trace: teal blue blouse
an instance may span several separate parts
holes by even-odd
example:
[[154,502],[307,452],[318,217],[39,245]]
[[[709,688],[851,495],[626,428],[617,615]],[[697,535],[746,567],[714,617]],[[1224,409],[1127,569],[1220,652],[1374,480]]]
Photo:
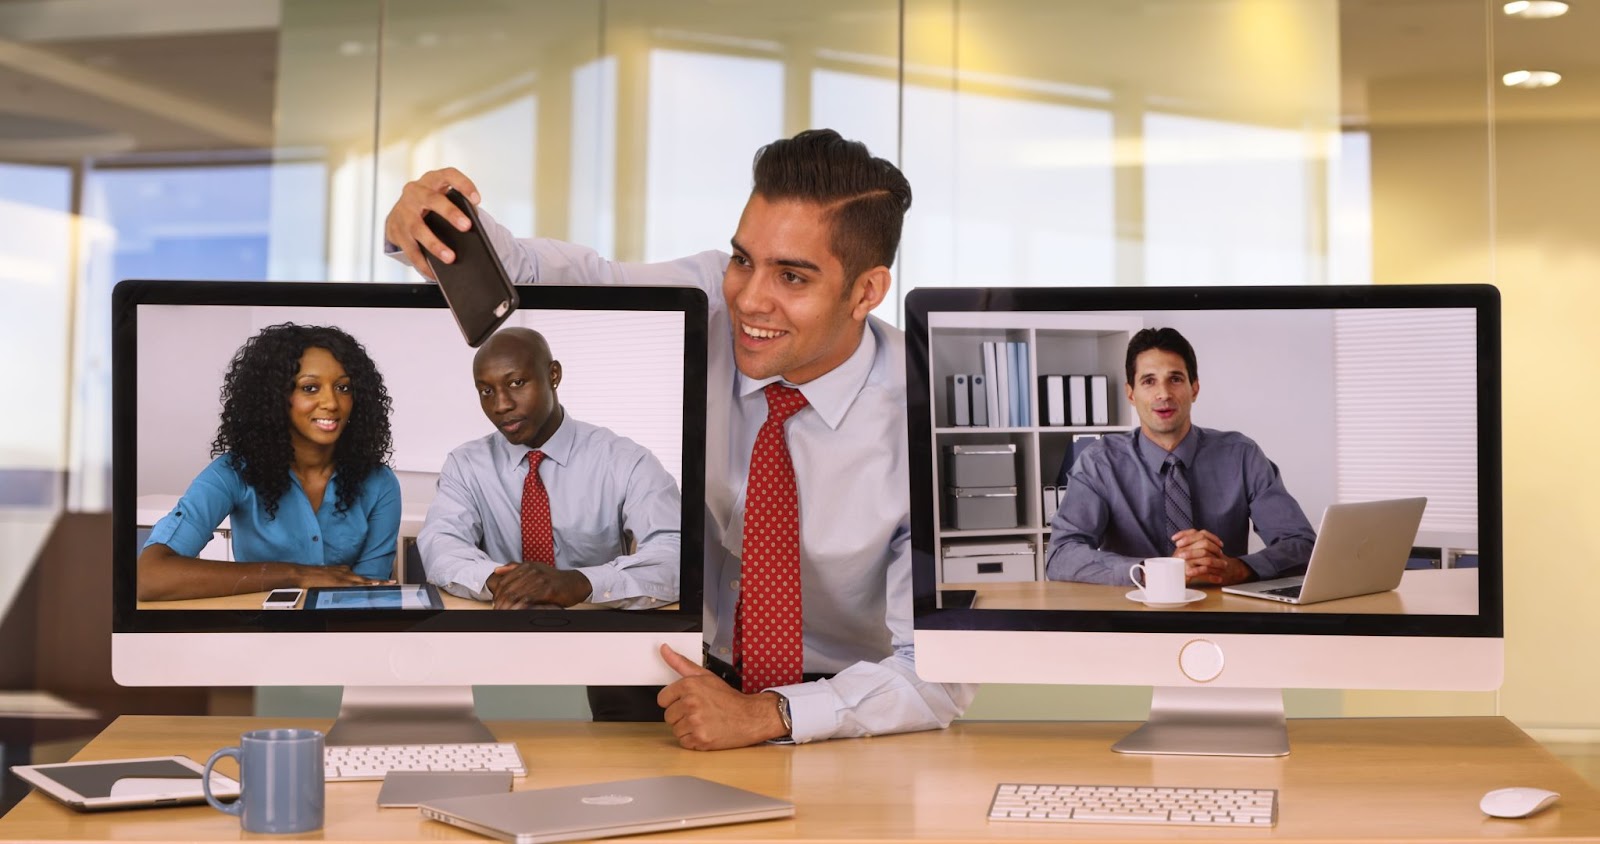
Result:
[[338,512],[338,474],[329,480],[321,506],[314,511],[297,478],[290,472],[291,486],[279,500],[276,516],[270,519],[257,493],[233,467],[229,454],[214,459],[193,481],[176,506],[154,526],[146,544],[164,544],[180,556],[194,557],[203,549],[224,517],[230,518],[233,558],[240,562],[274,561],[313,565],[346,565],[365,578],[386,579],[392,577],[401,513],[401,498],[398,482],[392,470],[382,465],[370,473],[349,510]]

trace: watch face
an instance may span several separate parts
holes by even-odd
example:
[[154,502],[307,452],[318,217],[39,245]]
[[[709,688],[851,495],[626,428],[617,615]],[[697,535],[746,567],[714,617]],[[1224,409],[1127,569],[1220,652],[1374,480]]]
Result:
[[792,718],[790,708],[790,704],[787,698],[781,694],[774,692],[777,697],[778,712],[786,735],[792,734]]

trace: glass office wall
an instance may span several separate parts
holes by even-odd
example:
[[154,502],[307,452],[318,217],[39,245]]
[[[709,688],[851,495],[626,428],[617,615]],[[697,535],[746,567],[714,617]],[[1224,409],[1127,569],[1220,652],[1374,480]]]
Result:
[[[455,0],[12,0],[0,11],[0,283],[11,307],[0,326],[4,354],[32,365],[7,376],[8,395],[28,394],[28,410],[0,428],[0,507],[104,509],[108,464],[105,317],[109,287],[121,277],[401,280],[415,276],[379,254],[382,220],[403,182],[432,167],[458,166],[482,186],[486,210],[517,232],[567,238],[623,260],[652,260],[726,245],[748,191],[748,161],[759,143],[812,126],[833,126],[901,165],[915,187],[893,294],[879,314],[896,322],[905,290],[922,285],[1150,285],[1498,281],[1507,297],[1507,367],[1540,374],[1550,358],[1582,360],[1593,349],[1552,315],[1582,313],[1591,293],[1593,204],[1577,200],[1596,135],[1595,84],[1584,71],[1600,12],[1583,3],[1554,20],[1512,19],[1493,0],[819,0]],[[1551,559],[1580,544],[1569,528],[1600,503],[1592,493],[1557,487],[1563,517],[1518,508],[1513,492],[1548,489],[1508,470],[1508,535],[1525,555]],[[1552,374],[1507,379],[1507,466],[1559,464],[1541,409],[1562,387]],[[1542,90],[1506,89],[1500,75],[1523,68],[1566,70],[1562,85]],[[0,586],[26,567],[32,552],[6,560]],[[1526,694],[1526,706],[1538,711],[1550,697]],[[1518,684],[1552,682],[1553,667]]]

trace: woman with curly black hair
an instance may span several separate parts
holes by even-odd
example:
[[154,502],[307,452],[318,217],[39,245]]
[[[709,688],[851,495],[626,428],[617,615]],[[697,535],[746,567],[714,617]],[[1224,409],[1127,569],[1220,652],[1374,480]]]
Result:
[[[391,451],[390,400],[378,370],[360,343],[338,328],[286,323],[267,327],[245,342],[232,359],[221,393],[222,413],[212,452],[214,459],[195,479],[176,506],[155,525],[138,559],[138,600],[171,600],[249,593],[284,587],[336,586],[388,582],[391,576],[401,513],[400,485],[386,462]],[[225,516],[231,523],[233,562],[196,558]]]

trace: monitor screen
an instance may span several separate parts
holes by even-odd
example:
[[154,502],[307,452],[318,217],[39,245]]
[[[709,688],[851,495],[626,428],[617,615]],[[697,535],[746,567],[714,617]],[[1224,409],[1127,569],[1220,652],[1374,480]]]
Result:
[[[538,287],[504,325],[539,332],[561,369],[556,393],[564,415],[545,447],[574,467],[594,462],[594,482],[579,490],[548,489],[561,549],[577,567],[649,559],[624,574],[650,584],[646,599],[606,601],[601,593],[566,609],[548,603],[503,610],[439,565],[445,555],[425,539],[430,519],[452,527],[464,508],[477,520],[454,532],[496,562],[517,562],[490,535],[499,462],[468,463],[463,448],[501,456],[519,421],[490,417],[468,348],[436,287],[428,284],[134,282],[118,284],[114,297],[114,672],[121,683],[139,685],[650,683],[672,679],[656,652],[664,641],[691,655],[700,645],[706,305],[703,293],[685,288]],[[276,384],[251,404],[246,371],[270,370],[263,347],[287,325],[335,328],[360,347],[336,349],[347,377],[328,386],[350,399],[345,406],[307,404],[305,434],[296,429],[300,384]],[[280,486],[272,512],[262,502],[269,497],[240,467],[235,451],[261,455],[262,464],[319,435],[331,441],[333,455],[357,442],[378,455],[357,495],[340,496],[338,470],[319,496],[296,475]],[[285,560],[299,566],[339,568],[350,580],[330,583],[320,568],[300,601],[231,575]],[[156,578],[140,557],[155,544],[222,574],[222,582],[168,567]],[[476,484],[438,507],[447,460]],[[581,435],[558,448],[562,427]],[[374,432],[387,423],[388,449]]]
[[918,669],[925,678],[942,681],[1134,684],[1161,687],[1483,689],[1499,685],[1501,614],[1499,303],[1495,289],[1481,286],[1375,286],[1358,288],[923,289],[908,296],[908,396]]

